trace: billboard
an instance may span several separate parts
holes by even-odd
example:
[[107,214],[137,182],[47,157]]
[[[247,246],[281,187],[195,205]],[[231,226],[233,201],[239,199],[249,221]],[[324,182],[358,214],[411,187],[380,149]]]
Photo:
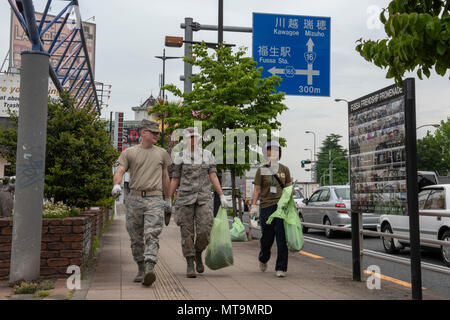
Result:
[[[8,109],[18,112],[19,108],[20,88],[20,74],[0,74],[0,117],[9,117],[8,113]],[[51,99],[59,99],[59,94],[56,88],[51,80],[49,80],[49,89],[48,93]]]
[[351,206],[353,211],[365,213],[392,214],[400,215],[407,214],[407,161],[405,115],[406,115],[404,90],[400,87],[393,85],[349,103],[349,135]]
[[123,132],[123,150],[138,144],[140,143],[140,127],[125,127],[124,125]]
[[[11,56],[10,67],[17,68],[21,68],[21,52],[31,50],[31,44],[28,38],[16,16],[12,14],[10,41]],[[93,23],[83,22],[83,29],[85,34],[86,42],[92,69],[95,75],[95,52],[96,30],[96,24]],[[61,25],[60,23],[55,23],[44,34],[42,38],[45,50],[47,51],[56,35]],[[62,44],[50,58],[52,64],[55,68],[60,58],[63,55],[69,43],[70,38]],[[61,40],[65,39],[71,32],[74,24],[69,23],[70,18],[63,28],[58,39]],[[66,55],[69,56],[76,49],[78,44],[76,41],[80,40],[79,35],[77,35],[74,40]],[[35,12],[37,21],[41,20],[42,13]],[[46,21],[51,21],[56,17],[51,15],[47,15]],[[63,21],[63,16],[58,20]]]

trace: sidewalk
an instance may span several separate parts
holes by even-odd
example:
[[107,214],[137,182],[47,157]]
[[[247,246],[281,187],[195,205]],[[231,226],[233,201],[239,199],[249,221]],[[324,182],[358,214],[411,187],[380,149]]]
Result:
[[[234,265],[214,272],[206,267],[204,274],[197,274],[197,278],[190,279],[185,276],[186,264],[181,252],[180,235],[179,229],[172,220],[167,228],[165,227],[160,237],[159,261],[156,267],[157,281],[149,288],[133,281],[138,268],[132,257],[129,239],[125,226],[124,207],[119,205],[114,223],[104,235],[102,250],[99,257],[97,270],[82,283],[82,289],[74,294],[73,299],[102,300],[249,300],[356,300],[388,300],[411,299],[411,290],[381,279],[381,290],[369,290],[366,286],[366,282],[356,282],[351,279],[352,273],[350,267],[325,259],[316,259],[293,252],[289,253],[289,265],[286,279],[275,277],[274,264],[276,253],[276,246],[273,247],[272,256],[265,273],[260,271],[257,257],[259,250],[259,240],[245,242],[233,242]],[[425,290],[423,294],[424,299],[449,299]]]

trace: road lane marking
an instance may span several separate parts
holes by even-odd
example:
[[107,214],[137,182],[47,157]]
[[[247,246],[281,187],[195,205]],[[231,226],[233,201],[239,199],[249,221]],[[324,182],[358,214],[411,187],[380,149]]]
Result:
[[314,255],[314,254],[303,251],[299,251],[299,255],[300,254],[316,259],[323,259],[323,257],[316,255]]
[[[373,275],[387,281],[392,282],[397,284],[408,288],[412,288],[412,284],[401,280],[396,279],[391,277],[376,273],[372,272],[367,271],[369,270],[364,270],[364,273],[368,275]],[[423,290],[426,290],[426,288],[422,287]]]

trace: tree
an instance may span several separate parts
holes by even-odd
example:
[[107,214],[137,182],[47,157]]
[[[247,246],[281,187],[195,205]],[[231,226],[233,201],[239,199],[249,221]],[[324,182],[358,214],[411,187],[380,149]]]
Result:
[[[72,98],[67,94],[62,94],[59,101],[50,101],[48,105],[46,157],[44,194],[47,199],[53,199],[55,203],[60,201],[68,205],[84,208],[95,204],[110,197],[110,191],[112,184],[112,165],[119,155],[109,141],[109,134],[106,129],[107,123],[99,119],[98,115],[88,107],[81,109],[77,108]],[[0,142],[6,146],[6,150],[2,153],[14,166],[16,154],[18,117],[14,115],[11,118],[14,124],[13,128],[6,129],[0,129]]]
[[318,155],[317,170],[317,175],[319,180],[323,176],[324,185],[329,185],[329,163],[330,165],[329,156],[329,152],[331,149],[331,161],[333,161],[333,168],[337,168],[333,172],[333,185],[340,185],[348,183],[348,157],[347,150],[342,147],[339,143],[339,141],[343,136],[336,134],[329,134],[323,142]]
[[[178,127],[182,128],[193,126],[195,121],[201,121],[203,132],[213,128],[219,130],[225,137],[227,129],[242,129],[245,133],[252,129],[257,132],[261,129],[272,130],[277,130],[281,127],[281,123],[277,121],[277,116],[288,108],[282,103],[285,93],[276,93],[275,87],[279,86],[280,77],[274,76],[267,78],[261,78],[262,68],[256,68],[257,63],[250,57],[245,57],[246,48],[240,48],[234,53],[230,47],[221,46],[210,56],[205,44],[193,45],[193,54],[196,58],[185,58],[186,61],[199,68],[199,72],[192,76],[193,90],[189,93],[183,93],[173,85],[168,85],[164,87],[178,97],[183,98],[183,105],[156,105],[151,111],[160,113],[167,111],[168,115],[165,121],[169,126],[167,133],[171,132]],[[250,168],[249,160],[249,153],[257,147],[247,142],[245,148],[245,164],[226,164],[225,152],[223,156],[223,164],[218,164],[218,170],[231,170],[233,185],[235,176],[241,176],[245,170]],[[233,206],[235,209],[235,196],[233,191]],[[280,139],[280,144],[285,145],[285,139]],[[225,149],[227,139],[224,138],[224,151]],[[234,144],[235,151],[240,146]],[[235,161],[238,155],[236,151],[234,155]]]
[[[374,41],[365,41],[360,39],[356,49],[367,61],[373,62],[377,67],[388,68],[386,78],[395,78],[397,84],[401,84],[403,75],[407,71],[413,71],[418,67],[417,74],[421,80],[423,75],[430,76],[430,70],[434,67],[437,74],[443,76],[450,67],[450,2],[439,0],[392,0],[388,7],[384,9],[380,15],[380,20],[384,25],[384,29],[389,39]],[[386,11],[389,17],[385,16]]]
[[429,171],[435,171],[442,175],[449,175],[450,169],[450,116],[446,122],[441,121],[441,126],[437,129],[433,135],[428,131],[425,137],[417,141],[418,170]]

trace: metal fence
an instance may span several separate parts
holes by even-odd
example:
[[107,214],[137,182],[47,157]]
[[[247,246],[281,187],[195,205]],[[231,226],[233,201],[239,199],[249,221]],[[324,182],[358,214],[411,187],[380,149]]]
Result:
[[[390,238],[410,241],[408,236],[391,233],[386,233],[364,230],[362,224],[362,214],[359,212],[359,229],[358,246],[360,261],[359,260],[360,270],[353,270],[361,275],[362,257],[365,256],[380,259],[405,265],[411,265],[411,260],[406,258],[398,257],[389,254],[363,249],[364,235],[371,236],[378,236],[381,238]],[[353,252],[353,247],[347,245],[336,243],[332,243],[318,239],[305,239],[304,242],[319,245],[349,252]],[[309,228],[318,229],[327,229],[345,232],[352,232],[351,228],[332,226],[327,225],[302,222],[302,225]],[[450,275],[450,268],[443,267],[427,263],[422,262],[421,267],[422,269]],[[421,239],[420,244],[425,245],[429,244],[443,246],[450,246],[450,242],[446,241],[425,239]],[[430,211],[426,212],[419,211],[419,215],[424,216],[446,217],[450,217],[450,214]],[[301,209],[318,210],[326,210],[343,211],[346,209],[333,207],[310,207],[306,206]]]

